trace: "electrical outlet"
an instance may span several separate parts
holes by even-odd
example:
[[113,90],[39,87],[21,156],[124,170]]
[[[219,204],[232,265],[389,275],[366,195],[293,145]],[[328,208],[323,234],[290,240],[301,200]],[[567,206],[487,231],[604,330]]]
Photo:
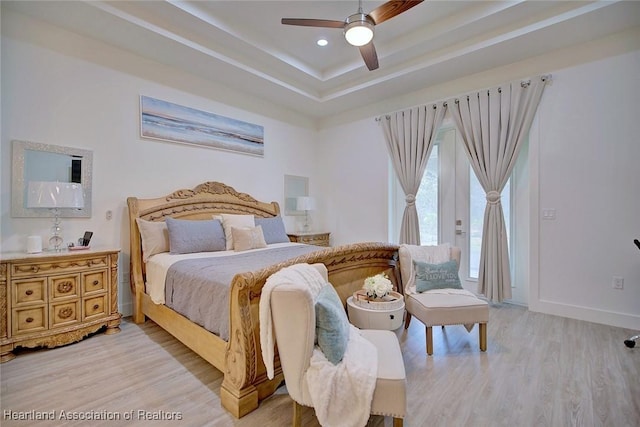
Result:
[[622,290],[624,287],[624,278],[619,276],[613,276],[613,278],[612,285],[614,289]]
[[547,209],[543,209],[542,212],[542,218],[545,220],[555,220],[556,218],[556,209],[554,208],[549,208]]

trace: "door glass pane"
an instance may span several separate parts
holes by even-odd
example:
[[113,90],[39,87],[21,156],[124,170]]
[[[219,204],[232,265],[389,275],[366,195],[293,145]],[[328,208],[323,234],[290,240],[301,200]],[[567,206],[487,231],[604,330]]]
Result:
[[416,198],[416,207],[418,215],[420,231],[420,240],[422,245],[438,245],[438,197],[439,179],[438,144],[435,144],[431,152]]
[[[469,277],[477,279],[479,274],[479,269],[481,250],[482,233],[483,229],[484,213],[486,205],[486,198],[485,193],[472,169],[470,167],[470,213],[469,236]],[[510,178],[502,192],[501,201],[503,211],[508,245],[510,241]]]

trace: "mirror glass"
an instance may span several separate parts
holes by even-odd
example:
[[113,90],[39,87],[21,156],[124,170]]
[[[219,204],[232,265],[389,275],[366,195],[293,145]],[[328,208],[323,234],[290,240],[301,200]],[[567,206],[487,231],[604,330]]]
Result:
[[12,217],[53,217],[53,209],[27,208],[28,185],[30,181],[50,181],[80,183],[83,189],[84,203],[84,208],[61,208],[60,217],[91,217],[92,169],[92,151],[88,150],[23,141],[12,141]]
[[309,179],[307,177],[288,175],[284,175],[284,182],[285,210],[285,215],[293,215],[291,216],[305,215],[305,211],[297,211],[297,197],[302,196],[308,196]]

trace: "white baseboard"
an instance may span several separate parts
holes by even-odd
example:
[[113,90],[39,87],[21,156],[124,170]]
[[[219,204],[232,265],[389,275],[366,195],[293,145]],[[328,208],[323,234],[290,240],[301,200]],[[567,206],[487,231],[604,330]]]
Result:
[[535,304],[529,303],[529,311],[537,312],[586,321],[629,329],[636,331],[640,330],[640,316],[636,315],[614,312],[591,308],[553,302],[549,301],[539,300]]

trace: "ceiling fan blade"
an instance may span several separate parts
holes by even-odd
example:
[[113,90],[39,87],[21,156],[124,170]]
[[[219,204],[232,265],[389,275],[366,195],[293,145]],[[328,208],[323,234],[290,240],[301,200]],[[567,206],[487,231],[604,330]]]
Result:
[[366,45],[359,47],[360,52],[367,67],[371,72],[379,67],[377,54],[374,45],[372,41]]
[[406,1],[401,1],[396,0],[392,1],[388,1],[377,8],[367,14],[374,20],[376,25],[387,20],[392,18],[421,3],[424,0]]
[[331,20],[315,19],[289,18],[282,18],[281,23],[287,25],[305,26],[316,27],[339,28],[344,28],[346,22],[342,21]]

